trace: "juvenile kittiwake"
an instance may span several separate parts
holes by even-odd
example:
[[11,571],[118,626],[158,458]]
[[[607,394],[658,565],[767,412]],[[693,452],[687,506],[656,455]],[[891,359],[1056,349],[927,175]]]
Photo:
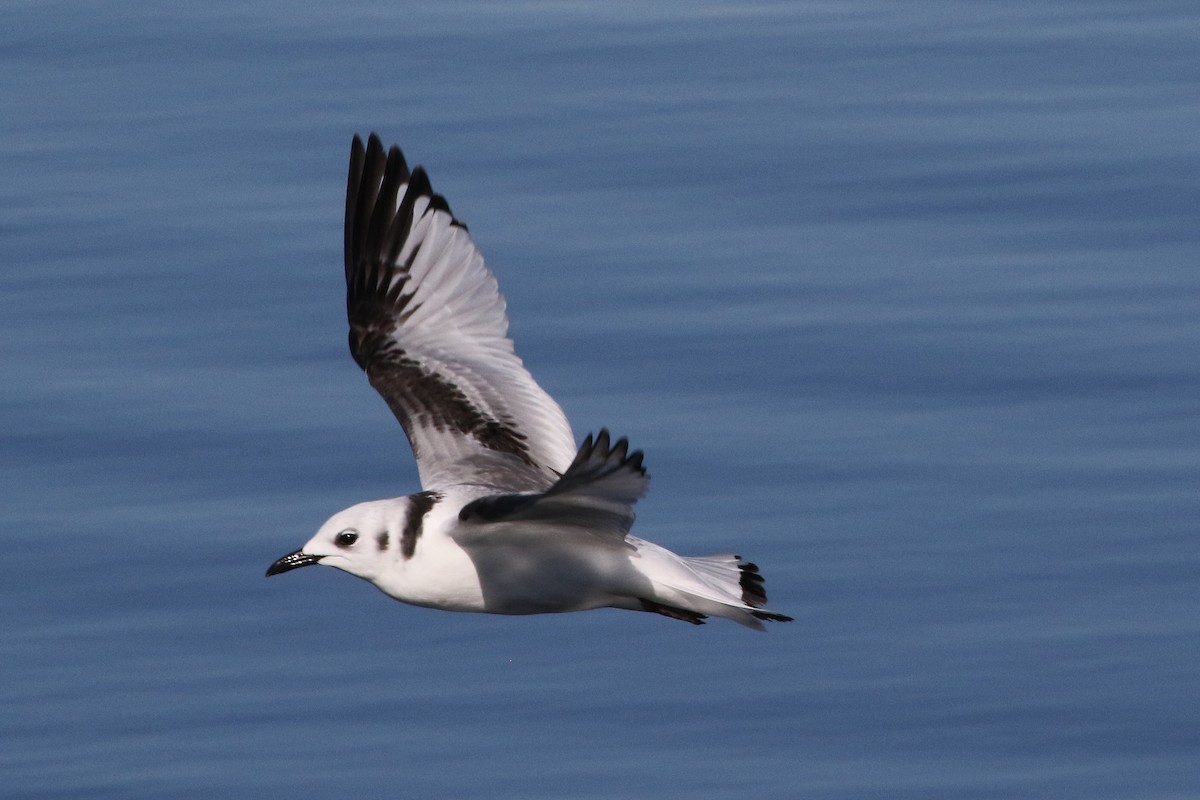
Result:
[[634,505],[649,483],[641,451],[631,451],[625,438],[613,441],[606,429],[586,437],[578,449],[563,411],[527,372],[508,335],[505,301],[464,225],[453,216],[445,199],[434,193],[422,167],[410,171],[398,146],[386,151],[374,133],[365,146],[357,135],[352,142],[346,204],[344,253],[350,353],[403,426],[416,459],[422,490],[409,496],[361,503],[334,514],[302,548],[277,560],[266,570],[268,576],[315,564],[332,566],[368,581],[398,601],[439,609],[513,615],[566,612],[608,607],[653,612],[698,625],[711,614],[762,630],[762,620],[789,621],[790,617],[768,610],[759,568],[737,555],[684,557],[630,534]]

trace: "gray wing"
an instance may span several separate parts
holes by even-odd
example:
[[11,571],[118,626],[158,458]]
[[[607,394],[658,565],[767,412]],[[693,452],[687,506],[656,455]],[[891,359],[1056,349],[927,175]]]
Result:
[[568,468],[575,452],[574,439],[562,410],[524,368],[508,335],[504,299],[463,224],[454,218],[444,198],[434,193],[422,167],[410,172],[398,147],[386,151],[373,133],[365,146],[357,135],[352,144],[346,202],[345,263],[350,352],[403,426],[413,450],[424,489],[435,490],[456,484],[477,483],[512,491],[544,490]]
[[646,492],[649,482],[641,451],[629,452],[628,442],[624,437],[611,445],[608,430],[601,430],[594,440],[589,433],[569,468],[551,488],[541,493],[507,494],[480,498],[464,506],[459,515],[460,524],[451,535],[464,544],[478,537],[494,537],[498,535],[556,536],[578,532],[594,537],[601,543],[613,546],[626,546],[625,537],[634,521],[633,505]]

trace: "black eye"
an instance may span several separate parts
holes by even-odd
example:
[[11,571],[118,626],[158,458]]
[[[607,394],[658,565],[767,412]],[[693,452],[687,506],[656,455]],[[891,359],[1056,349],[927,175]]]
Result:
[[340,547],[350,547],[358,540],[358,533],[353,531],[348,530],[340,533],[335,537],[335,544]]

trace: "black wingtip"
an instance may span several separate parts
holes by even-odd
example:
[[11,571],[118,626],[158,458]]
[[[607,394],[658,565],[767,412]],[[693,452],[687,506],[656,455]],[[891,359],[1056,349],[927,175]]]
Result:
[[433,195],[433,191],[426,171],[424,167],[419,165],[412,170],[408,191],[417,196]]
[[372,132],[367,139],[366,152],[373,161],[383,154],[384,148],[382,141],[376,133]]
[[406,160],[400,148],[396,145],[392,145],[388,150],[387,157],[387,168],[389,172],[397,172],[403,179],[407,179],[410,173]]
[[434,193],[431,193],[429,203],[430,207],[436,210],[443,211],[453,217],[453,213],[450,208],[448,203],[442,195]]
[[608,428],[601,428],[595,435],[589,433],[579,447],[573,466],[584,463],[597,455],[603,462],[615,456],[618,463],[621,467],[628,467],[644,475],[646,471],[644,464],[644,453],[640,450],[630,451],[630,445],[627,437],[622,437],[613,442]]

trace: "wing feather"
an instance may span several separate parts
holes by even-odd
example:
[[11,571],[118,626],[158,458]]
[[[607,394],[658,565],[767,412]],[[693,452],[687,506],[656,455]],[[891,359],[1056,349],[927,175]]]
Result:
[[479,484],[505,491],[539,491],[547,489],[570,465],[576,450],[570,428],[559,406],[534,380],[512,348],[503,296],[464,225],[454,218],[445,199],[435,194],[422,167],[410,170],[398,147],[386,151],[373,133],[365,146],[357,135],[352,143],[346,202],[345,259],[350,351],[403,426],[416,458],[423,488],[433,491],[457,484]]
[[590,434],[584,441],[570,467],[555,484],[543,493],[518,493],[481,497],[463,507],[459,514],[460,524],[452,535],[462,543],[497,537],[585,535],[608,546],[627,547],[626,537],[635,519],[633,505],[647,490],[649,482],[641,451],[629,452],[629,443],[624,437],[611,444],[609,432],[602,429],[595,439]]

